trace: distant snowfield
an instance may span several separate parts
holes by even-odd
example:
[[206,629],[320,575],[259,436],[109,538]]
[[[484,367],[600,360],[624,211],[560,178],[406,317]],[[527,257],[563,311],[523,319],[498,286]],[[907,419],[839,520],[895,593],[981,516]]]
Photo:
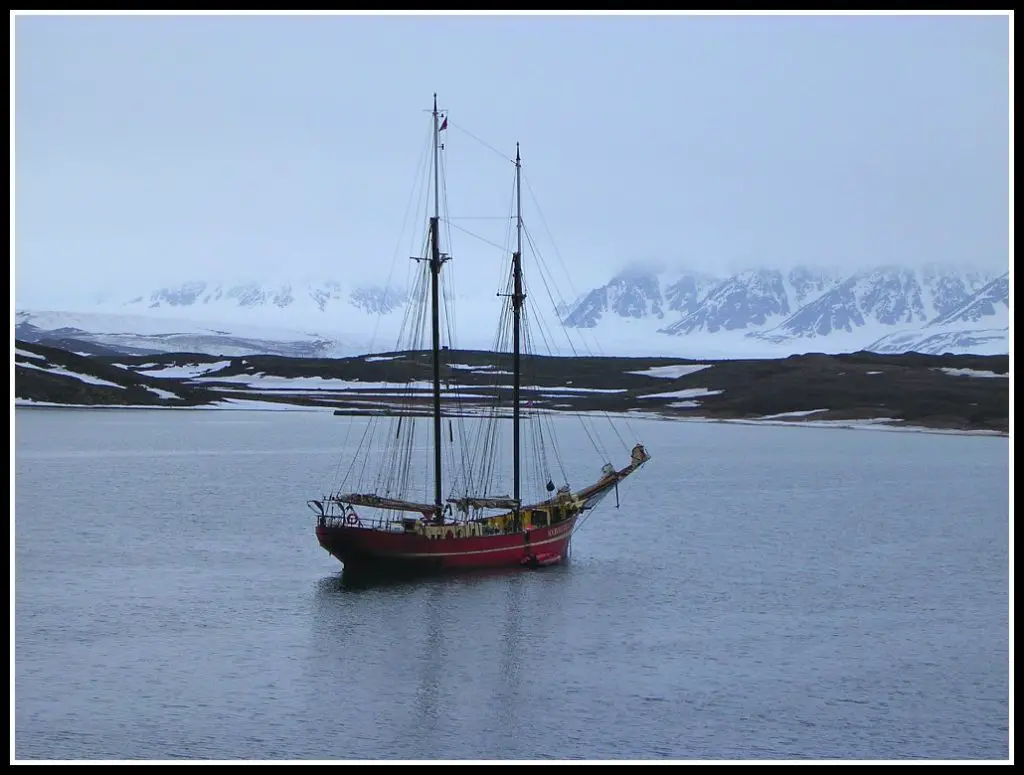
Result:
[[98,378],[91,375],[70,371],[58,366],[43,367],[34,363],[29,363],[23,362],[18,364],[20,367],[33,369],[47,373],[75,378],[83,382],[96,385],[112,387],[124,389],[124,386],[119,384]]
[[627,392],[625,388],[616,389],[600,388],[588,388],[568,386],[523,386],[524,389],[552,394],[581,393],[594,393],[609,394],[622,393]]
[[147,386],[146,387],[147,390],[161,398],[176,400],[180,398],[177,394],[163,389]]
[[631,371],[625,372],[629,374],[659,378],[676,379],[712,367],[712,364],[678,364],[676,365],[671,365],[651,367],[645,370]]
[[[513,372],[497,369],[490,365],[449,364],[449,368],[456,370],[468,371],[473,374],[486,376],[495,375],[511,375]],[[368,358],[367,360],[372,360]]]
[[[366,361],[399,357],[374,355],[378,352],[397,349],[402,317],[401,312],[379,318],[350,309],[342,319],[325,313],[298,320],[277,309],[235,310],[230,318],[222,307],[216,312],[225,318],[181,317],[181,311],[157,308],[142,314],[91,311],[17,310],[16,319],[44,330],[76,328],[90,333],[97,342],[115,347],[133,346],[154,351],[189,350],[227,356],[252,354],[263,343],[315,345],[324,357],[368,356]],[[833,331],[826,336],[772,339],[774,332],[763,330],[755,337],[750,330],[703,332],[674,336],[659,332],[667,323],[655,317],[634,319],[605,315],[594,328],[570,329],[548,320],[545,325],[546,336],[533,338],[548,345],[538,353],[559,356],[595,356],[683,358],[697,361],[784,357],[810,353],[838,354],[863,350],[878,342],[880,352],[927,346],[942,352],[970,351],[979,354],[1004,354],[1008,352],[1008,327],[975,331],[968,351],[957,347],[957,338],[971,325],[940,328],[895,327],[872,323],[849,332]],[[490,350],[497,324],[493,308],[474,300],[466,311],[460,308],[455,342],[442,342],[453,348]]]
[[29,322],[41,329],[75,328],[95,333],[144,335],[148,336],[176,334],[226,334],[260,339],[287,340],[320,337],[331,329],[326,325],[324,332],[314,328],[267,325],[253,320],[182,317],[178,314],[155,310],[142,314],[121,313],[96,311],[18,310],[17,315],[24,315]]
[[966,368],[958,368],[940,367],[939,370],[951,376],[964,376],[980,378],[1009,378],[1009,372],[1002,374],[987,370],[981,370]]
[[200,377],[220,370],[230,365],[231,361],[225,360],[207,364],[189,364],[161,367],[154,364],[149,364],[139,367],[135,367],[119,364],[121,368],[132,370],[139,374],[162,378],[187,379]]
[[914,351],[935,354],[942,354],[948,352],[981,355],[1006,355],[1009,351],[1010,336],[1009,327],[997,328],[980,328],[972,326],[957,327],[952,324],[944,327],[930,327],[914,330],[900,330],[889,333],[870,343],[867,347],[876,352],[886,354]]
[[690,388],[673,391],[649,394],[638,396],[638,398],[675,398],[688,399],[704,397],[721,394],[723,390],[711,390],[704,388]]
[[827,409],[815,409],[813,410],[804,410],[787,412],[763,416],[760,420],[780,419],[790,417],[803,417],[818,413],[830,411]]
[[[820,343],[803,341],[774,343],[747,336],[748,331],[721,331],[714,333],[702,332],[675,336],[662,333],[658,330],[666,325],[665,321],[654,318],[632,320],[607,316],[594,327],[587,329],[563,329],[573,342],[575,347],[560,347],[550,354],[561,355],[579,354],[593,356],[679,358],[697,361],[760,358],[782,358],[807,352],[844,352],[841,344],[834,346],[831,338]],[[861,337],[854,337],[861,344],[865,343]],[[559,337],[559,346],[565,337]]]

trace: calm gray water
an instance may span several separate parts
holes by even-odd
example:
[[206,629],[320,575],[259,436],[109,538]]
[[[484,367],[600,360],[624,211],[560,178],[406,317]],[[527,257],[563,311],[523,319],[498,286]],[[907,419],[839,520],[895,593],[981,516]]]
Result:
[[[351,589],[339,582],[340,566],[316,544],[305,500],[328,483],[343,449],[342,420],[327,413],[17,409],[15,421],[15,756],[19,759],[902,759],[1008,759],[1009,447],[1006,438],[634,421],[654,459],[622,488],[622,509],[607,500],[574,538],[572,561],[564,567]],[[567,419],[568,449],[580,426]]]

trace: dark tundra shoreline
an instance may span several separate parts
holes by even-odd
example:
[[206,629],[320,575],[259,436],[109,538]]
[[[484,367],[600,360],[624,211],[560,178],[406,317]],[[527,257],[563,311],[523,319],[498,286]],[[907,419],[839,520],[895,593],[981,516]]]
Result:
[[[894,354],[856,353],[838,355],[808,354],[779,359],[699,360],[656,358],[526,356],[523,361],[523,399],[528,409],[561,412],[639,412],[652,417],[751,420],[789,414],[786,420],[883,420],[898,425],[965,431],[1009,432],[1009,356]],[[319,359],[260,356],[225,357],[186,353],[135,356],[108,354],[88,356],[16,340],[15,396],[18,402],[70,406],[214,407],[227,400],[328,408],[344,416],[394,413],[400,396],[409,395],[405,383],[416,383],[418,412],[429,413],[430,354],[426,352],[385,353],[334,359]],[[469,388],[450,413],[470,413],[497,397],[506,405],[512,400],[505,354],[451,350],[442,352],[444,382]],[[270,377],[277,379],[273,386],[247,385]],[[345,381],[334,387],[317,379]]]

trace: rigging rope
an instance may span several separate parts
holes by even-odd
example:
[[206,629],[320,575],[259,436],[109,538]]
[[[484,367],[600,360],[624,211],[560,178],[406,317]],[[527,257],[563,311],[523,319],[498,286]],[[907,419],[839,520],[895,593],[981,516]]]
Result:
[[448,127],[449,129],[453,128],[464,134],[482,146],[501,158],[514,164],[514,160],[510,159],[507,154],[501,152],[460,125],[451,121],[449,116]]
[[[569,282],[570,290],[575,298],[579,297],[572,285],[571,279],[556,243],[548,227],[542,211],[528,179],[524,177],[527,189],[536,209],[542,225],[547,232],[556,256]],[[565,307],[566,301],[560,295],[557,303],[554,298],[544,273],[538,272],[544,284],[553,308],[557,310],[560,306]],[[605,410],[603,414],[624,448],[628,449],[629,445],[623,439],[609,413]],[[628,430],[636,439],[640,438],[629,419],[628,414],[624,414],[622,420]],[[562,328],[573,354],[578,356],[579,354],[569,335],[568,327],[563,324]],[[530,235],[529,237],[530,243],[533,248],[539,266],[543,266],[544,263],[539,250],[535,245]],[[597,343],[597,355],[603,357],[603,352]],[[583,337],[581,333],[580,338],[582,343]]]
[[[416,164],[416,168],[403,216],[402,223],[392,256],[385,285],[385,293],[390,292],[397,265],[398,257],[401,250],[402,234],[404,234],[412,214],[417,191],[426,192],[430,178],[424,175],[429,161],[432,131],[427,135]],[[345,486],[352,475],[357,460],[362,459],[365,467],[366,456],[359,454],[370,437],[377,422],[376,416],[371,415],[364,429],[354,455],[344,475],[339,479],[344,457],[340,458],[335,470],[334,483],[331,489],[336,490]],[[374,352],[384,310],[379,308],[375,317],[373,330],[370,337],[369,350]],[[347,449],[353,424],[349,422],[342,449]],[[408,288],[408,266],[405,287]]]

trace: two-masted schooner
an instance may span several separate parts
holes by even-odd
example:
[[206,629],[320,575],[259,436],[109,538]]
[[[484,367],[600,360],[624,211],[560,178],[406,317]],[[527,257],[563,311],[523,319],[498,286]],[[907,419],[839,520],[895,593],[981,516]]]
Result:
[[[510,376],[511,396],[495,417],[506,426],[511,415],[511,493],[504,495],[489,494],[485,488],[493,478],[486,451],[493,451],[498,436],[491,433],[479,448],[449,456],[453,464],[446,467],[442,447],[454,447],[455,433],[443,424],[447,404],[458,399],[443,383],[442,356],[447,354],[441,340],[441,275],[449,256],[441,250],[441,231],[439,158],[442,132],[448,129],[448,116],[438,111],[436,94],[432,111],[431,180],[433,212],[428,219],[425,255],[413,258],[421,265],[422,313],[418,319],[430,328],[430,387],[425,408],[421,392],[419,416],[393,411],[386,419],[390,424],[380,446],[359,451],[359,470],[376,469],[365,489],[340,489],[307,502],[316,515],[315,534],[320,545],[350,570],[430,572],[461,569],[551,565],[565,560],[573,533],[582,516],[650,458],[642,443],[633,445],[628,463],[618,468],[605,462],[594,482],[580,489],[556,487],[550,477],[542,474],[536,497],[524,496],[523,407],[524,310],[522,168],[518,143],[515,158],[515,246],[511,254],[503,310],[503,330],[511,333],[511,352],[495,352],[495,363],[511,364],[511,370],[495,371]],[[419,441],[425,482],[415,491],[409,471]],[[432,423],[427,445],[423,433],[414,438],[413,426],[426,413]],[[524,462],[539,464],[547,448],[536,446],[535,458]],[[469,472],[457,477],[452,469],[461,461]]]

